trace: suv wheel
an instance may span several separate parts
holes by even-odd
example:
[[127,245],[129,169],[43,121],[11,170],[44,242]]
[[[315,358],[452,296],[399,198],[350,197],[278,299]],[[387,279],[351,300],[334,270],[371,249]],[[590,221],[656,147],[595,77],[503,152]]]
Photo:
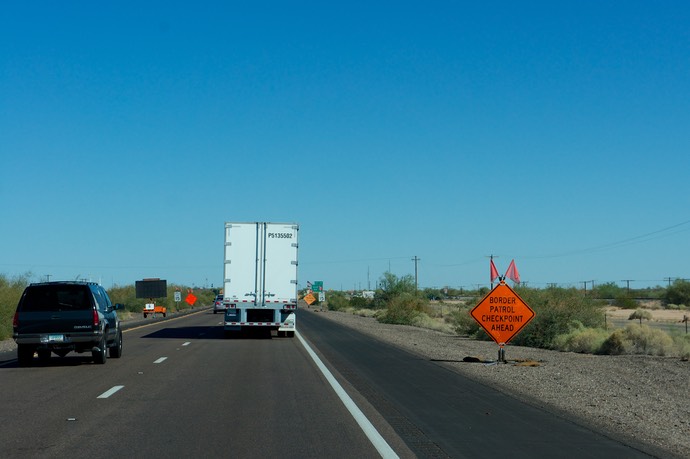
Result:
[[100,364],[105,364],[107,357],[107,350],[105,336],[105,332],[103,337],[98,345],[99,350],[97,352],[96,350],[92,351],[92,356],[95,363]]
[[32,362],[34,354],[34,350],[31,346],[24,344],[19,344],[17,348],[18,358],[18,362],[19,366],[23,367],[30,366]]
[[109,357],[112,358],[120,358],[122,354],[122,347],[123,345],[122,332],[120,331],[119,330],[115,340],[114,346],[109,349]]

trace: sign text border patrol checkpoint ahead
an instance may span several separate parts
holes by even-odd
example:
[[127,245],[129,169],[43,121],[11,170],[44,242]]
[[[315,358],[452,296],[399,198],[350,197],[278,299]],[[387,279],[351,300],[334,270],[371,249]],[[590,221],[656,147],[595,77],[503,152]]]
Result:
[[501,282],[478,303],[471,311],[471,315],[495,342],[501,346],[507,343],[519,333],[535,316],[534,311],[505,283]]

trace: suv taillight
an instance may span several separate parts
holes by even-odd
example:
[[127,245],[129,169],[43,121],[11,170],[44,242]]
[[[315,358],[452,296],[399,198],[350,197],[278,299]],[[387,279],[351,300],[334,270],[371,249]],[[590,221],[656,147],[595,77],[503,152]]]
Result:
[[13,319],[13,328],[17,328],[18,326],[18,320],[19,316],[18,315],[18,311],[16,311],[14,316]]
[[93,312],[93,325],[94,327],[98,327],[100,323],[99,314],[98,316],[98,311],[94,309]]

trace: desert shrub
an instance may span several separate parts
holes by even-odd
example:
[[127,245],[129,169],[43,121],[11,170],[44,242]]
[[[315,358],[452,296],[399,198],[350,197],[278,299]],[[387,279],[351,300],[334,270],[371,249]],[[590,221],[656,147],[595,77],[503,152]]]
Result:
[[685,360],[690,360],[690,334],[680,334],[676,332],[671,335],[673,342],[674,350],[674,354],[680,357]]
[[451,313],[452,321],[454,327],[455,333],[473,338],[478,338],[478,332],[483,329],[470,314],[472,308],[465,306],[466,307],[461,307]]
[[642,320],[652,320],[653,316],[651,312],[647,310],[641,309],[637,309],[629,316],[628,320],[639,320],[640,325],[642,324]]
[[378,316],[378,320],[383,323],[413,325],[418,316],[423,312],[427,312],[426,301],[419,297],[407,294],[403,294],[392,298],[387,303],[387,308]]
[[626,348],[624,340],[623,331],[619,329],[613,332],[602,344],[598,351],[596,351],[597,354],[612,355],[621,355],[626,352]]
[[454,332],[453,326],[448,323],[442,322],[435,320],[426,313],[422,312],[413,320],[412,325],[422,328],[427,329],[434,330],[450,334]]
[[616,296],[614,300],[613,305],[619,307],[623,309],[634,309],[640,307],[637,301],[626,294],[622,294],[617,296]]
[[598,351],[609,336],[608,332],[604,329],[586,328],[579,321],[575,321],[569,325],[570,332],[556,336],[553,341],[553,349],[564,351],[583,353],[594,353]]
[[15,311],[20,298],[26,286],[28,285],[31,274],[27,273],[13,278],[10,278],[4,275],[0,275],[0,340],[8,339],[12,337],[12,322]]
[[348,300],[343,292],[335,291],[329,293],[327,299],[327,305],[329,310],[339,311],[344,310],[350,306],[350,301]]
[[667,289],[664,296],[664,299],[666,303],[690,305],[690,282],[683,280],[675,280]]
[[576,289],[566,289],[553,287],[544,290],[524,288],[515,289],[521,298],[535,311],[535,318],[511,341],[513,344],[550,349],[554,347],[554,341],[557,336],[570,333],[572,324],[579,322],[584,328],[604,328],[605,321],[602,302],[584,296]]
[[349,300],[350,306],[356,309],[366,309],[371,307],[372,302],[362,297],[354,297]]
[[624,328],[614,331],[601,347],[598,353],[607,354],[638,354],[664,356],[669,355],[673,355],[678,351],[677,346],[671,336],[660,330],[652,328],[646,325],[634,325],[630,324]]

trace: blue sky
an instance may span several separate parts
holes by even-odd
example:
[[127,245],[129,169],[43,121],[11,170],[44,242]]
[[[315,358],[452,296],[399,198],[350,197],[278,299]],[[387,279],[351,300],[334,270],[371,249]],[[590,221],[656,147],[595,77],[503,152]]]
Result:
[[489,254],[502,274],[514,258],[523,281],[538,288],[553,283],[565,286],[632,280],[631,287],[665,285],[667,278],[690,278],[690,191],[690,5],[680,1],[650,2],[330,2],[124,2],[5,2],[0,19],[0,202],[2,206],[0,272],[12,276],[30,272],[35,280],[89,278],[109,286],[152,276],[187,285],[221,284],[224,221],[293,221],[300,224],[300,284],[323,279],[326,289],[374,288],[383,271],[413,275],[416,255],[420,287],[475,287],[489,284]]

